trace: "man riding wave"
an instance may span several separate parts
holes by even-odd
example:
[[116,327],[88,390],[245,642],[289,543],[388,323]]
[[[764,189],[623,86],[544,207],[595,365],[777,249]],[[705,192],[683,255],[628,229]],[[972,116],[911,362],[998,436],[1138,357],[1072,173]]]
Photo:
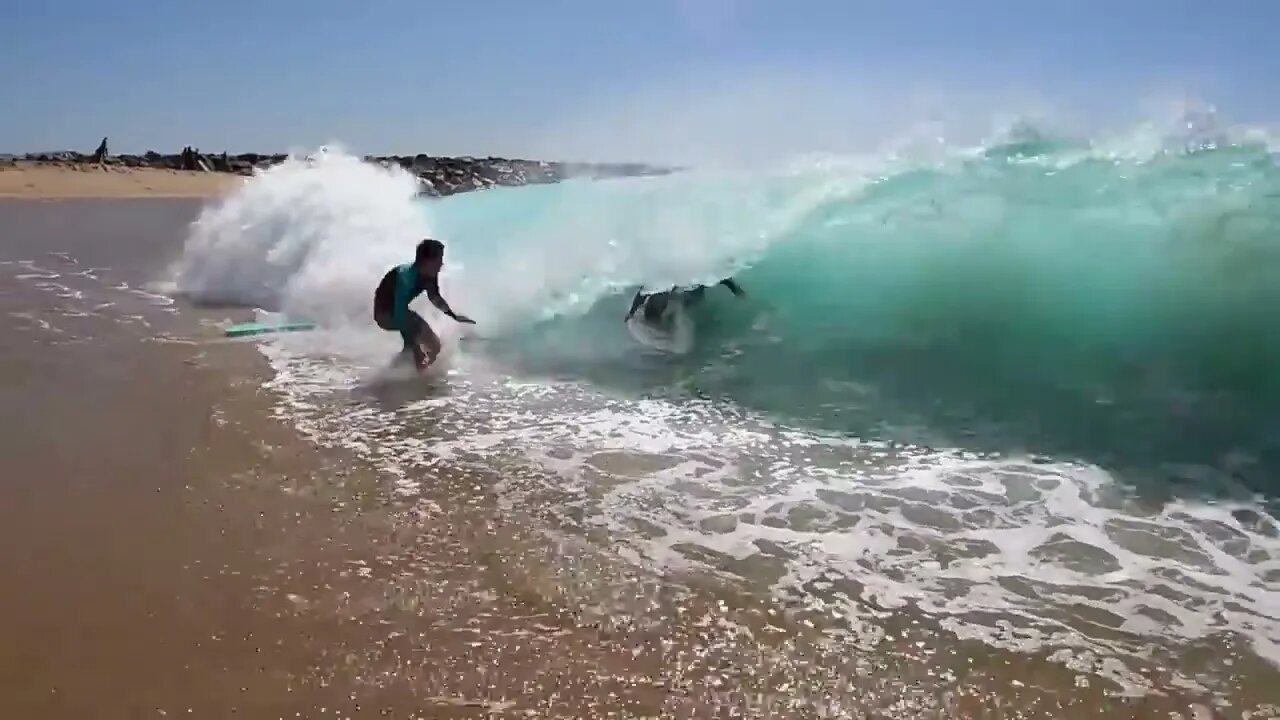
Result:
[[[691,307],[704,300],[706,286],[698,285],[686,290],[675,287],[668,290],[652,293],[645,293],[642,288],[638,290],[623,321],[628,321],[643,307],[642,319],[654,325],[662,323],[667,310],[673,300],[679,300],[684,307]],[[726,286],[736,297],[742,297],[746,294],[733,278],[726,278],[717,283]]]

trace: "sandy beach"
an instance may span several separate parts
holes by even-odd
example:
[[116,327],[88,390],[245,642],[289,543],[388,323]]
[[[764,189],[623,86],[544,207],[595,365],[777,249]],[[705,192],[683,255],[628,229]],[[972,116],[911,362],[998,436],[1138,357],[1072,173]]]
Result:
[[64,165],[21,163],[12,165],[0,165],[0,198],[44,199],[97,198],[195,198],[214,197],[231,191],[245,181],[244,177],[233,174],[114,166],[101,167],[89,164],[68,164]]
[[1077,720],[1280,720],[1280,106],[1279,3],[1042,3],[1026,14],[1007,4],[686,2],[647,3],[6,4],[0,147],[0,720]]
[[[1060,664],[958,640],[908,609],[894,614],[888,636],[869,649],[832,643],[820,614],[782,614],[750,590],[750,577],[768,578],[771,567],[707,556],[745,579],[737,585],[698,575],[658,575],[629,564],[598,545],[559,531],[543,512],[567,499],[547,490],[526,507],[503,506],[490,479],[462,467],[436,466],[419,498],[399,498],[392,478],[340,448],[317,445],[279,415],[269,369],[251,345],[224,341],[215,323],[248,317],[245,308],[195,307],[157,294],[151,284],[177,255],[199,200],[120,199],[149,186],[157,194],[216,190],[213,177],[198,175],[45,170],[25,174],[41,198],[69,192],[80,176],[114,188],[112,199],[0,203],[7,242],[0,255],[0,409],[7,432],[0,435],[0,544],[0,575],[9,591],[0,595],[0,716],[28,718],[245,717],[1071,717],[1218,717],[1172,688],[1146,698],[1118,698],[1102,682],[1084,683]],[[430,399],[431,388],[410,388],[373,397],[376,406],[394,407]],[[1256,704],[1274,694],[1247,668],[1241,668],[1239,696]]]
[[691,684],[698,671],[668,667],[671,652],[656,636],[634,637],[607,629],[608,618],[581,610],[590,557],[548,545],[510,520],[497,517],[491,494],[462,475],[441,481],[435,497],[450,504],[435,514],[393,502],[376,472],[339,451],[318,448],[273,418],[265,368],[252,347],[223,341],[207,321],[245,314],[234,309],[176,308],[145,287],[173,257],[199,204],[185,201],[98,200],[49,203],[0,202],[9,242],[0,260],[4,393],[3,482],[0,486],[0,542],[16,550],[0,556],[0,575],[12,591],[0,596],[6,642],[0,654],[0,716],[25,718],[246,717],[463,717],[516,716],[562,717],[645,716],[709,717],[718,694]]
[[[10,236],[2,267],[3,358],[4,392],[4,484],[0,486],[0,541],[14,550],[0,558],[0,575],[12,591],[0,596],[6,642],[0,657],[0,715],[7,717],[261,717],[326,715],[411,717],[434,709],[448,716],[473,717],[504,706],[479,662],[478,634],[501,640],[538,619],[519,615],[508,621],[467,614],[444,592],[446,625],[397,604],[425,580],[421,568],[449,572],[452,552],[441,546],[412,575],[370,579],[396,545],[412,541],[412,517],[393,519],[373,473],[340,454],[315,448],[271,417],[260,388],[265,368],[250,347],[219,342],[196,310],[180,318],[164,300],[142,288],[176,251],[182,228],[199,207],[189,202],[110,201],[0,205]],[[588,678],[589,636],[547,626],[534,633],[583,658],[567,663]],[[536,679],[534,657],[510,665],[524,684]],[[559,707],[604,702],[605,695],[583,692],[564,699]],[[417,625],[410,655],[400,655],[406,621]],[[446,665],[454,671],[432,683],[414,682]],[[458,528],[461,538],[488,530]],[[513,655],[537,649],[533,638]]]

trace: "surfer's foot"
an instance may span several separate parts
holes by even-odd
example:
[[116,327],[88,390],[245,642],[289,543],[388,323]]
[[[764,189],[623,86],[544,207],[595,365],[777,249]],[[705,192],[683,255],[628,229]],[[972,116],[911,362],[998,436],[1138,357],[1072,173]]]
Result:
[[438,356],[431,354],[429,355],[420,355],[415,357],[415,364],[419,372],[424,372],[433,364]]

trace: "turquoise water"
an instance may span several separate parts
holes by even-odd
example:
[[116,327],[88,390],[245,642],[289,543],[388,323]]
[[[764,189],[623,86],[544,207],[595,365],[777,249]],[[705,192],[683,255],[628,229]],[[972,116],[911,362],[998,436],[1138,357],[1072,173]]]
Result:
[[[606,543],[610,551],[665,572],[702,568],[756,583],[764,569],[773,575],[762,593],[785,607],[824,607],[854,620],[845,640],[873,645],[887,632],[880,609],[912,606],[962,637],[1017,651],[1039,649],[1135,691],[1152,683],[1141,673],[1238,639],[1259,657],[1280,665],[1280,533],[1276,528],[1280,453],[1280,340],[1273,315],[1280,292],[1280,167],[1266,144],[1193,131],[1105,145],[1061,140],[1024,128],[982,148],[913,157],[807,158],[767,171],[692,171],[664,177],[495,189],[424,202],[412,177],[339,152],[283,162],[201,213],[176,270],[175,288],[197,299],[250,304],[317,321],[320,331],[269,336],[260,343],[272,367],[279,412],[317,442],[350,449],[387,472],[386,494],[407,503],[431,491],[442,466],[467,471],[533,528]],[[462,328],[417,303],[447,343],[441,366],[424,379],[386,377],[400,340],[370,323],[371,292],[387,268],[407,260],[423,233],[447,242],[443,294],[479,325]],[[692,312],[697,339],[687,355],[660,354],[636,343],[622,321],[635,287],[714,282],[731,273],[747,290],[743,300],[716,286]],[[1240,685],[1226,670],[1212,678],[1192,667],[1182,677],[1221,691]],[[847,580],[864,589],[842,599],[822,592]]]
[[[1083,459],[1117,471],[1153,493],[1280,493],[1273,471],[1280,463],[1280,169],[1264,144],[1204,144],[1124,158],[1063,142],[1035,139],[1010,142],[939,162],[807,162],[774,174],[693,173],[662,178],[507,189],[464,195],[428,205],[432,230],[448,240],[460,301],[490,329],[488,352],[522,373],[576,379],[629,394],[708,397],[793,424],[875,438]],[[732,272],[750,296],[741,302],[719,287],[692,313],[699,327],[696,348],[686,356],[656,356],[635,344],[621,322],[634,287],[711,282]]]

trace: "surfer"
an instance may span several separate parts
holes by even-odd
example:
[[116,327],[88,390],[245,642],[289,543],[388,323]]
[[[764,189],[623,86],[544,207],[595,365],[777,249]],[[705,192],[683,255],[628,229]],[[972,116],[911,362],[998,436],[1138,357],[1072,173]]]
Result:
[[446,315],[460,323],[475,324],[470,318],[455,313],[440,294],[438,276],[443,263],[444,245],[438,240],[427,238],[418,243],[414,262],[395,267],[386,273],[375,291],[374,300],[374,316],[376,324],[384,330],[399,332],[404,342],[402,353],[412,353],[416,367],[423,369],[433,363],[441,350],[441,341],[426,321],[407,306],[424,291],[433,305]]
[[[656,324],[661,322],[671,300],[679,298],[686,309],[704,300],[706,286],[698,285],[690,289],[682,290],[675,288],[655,293],[644,293],[642,287],[636,294],[624,321],[630,320],[643,305],[643,318],[647,323]],[[718,283],[725,286],[738,298],[746,294],[734,279],[728,277]]]

